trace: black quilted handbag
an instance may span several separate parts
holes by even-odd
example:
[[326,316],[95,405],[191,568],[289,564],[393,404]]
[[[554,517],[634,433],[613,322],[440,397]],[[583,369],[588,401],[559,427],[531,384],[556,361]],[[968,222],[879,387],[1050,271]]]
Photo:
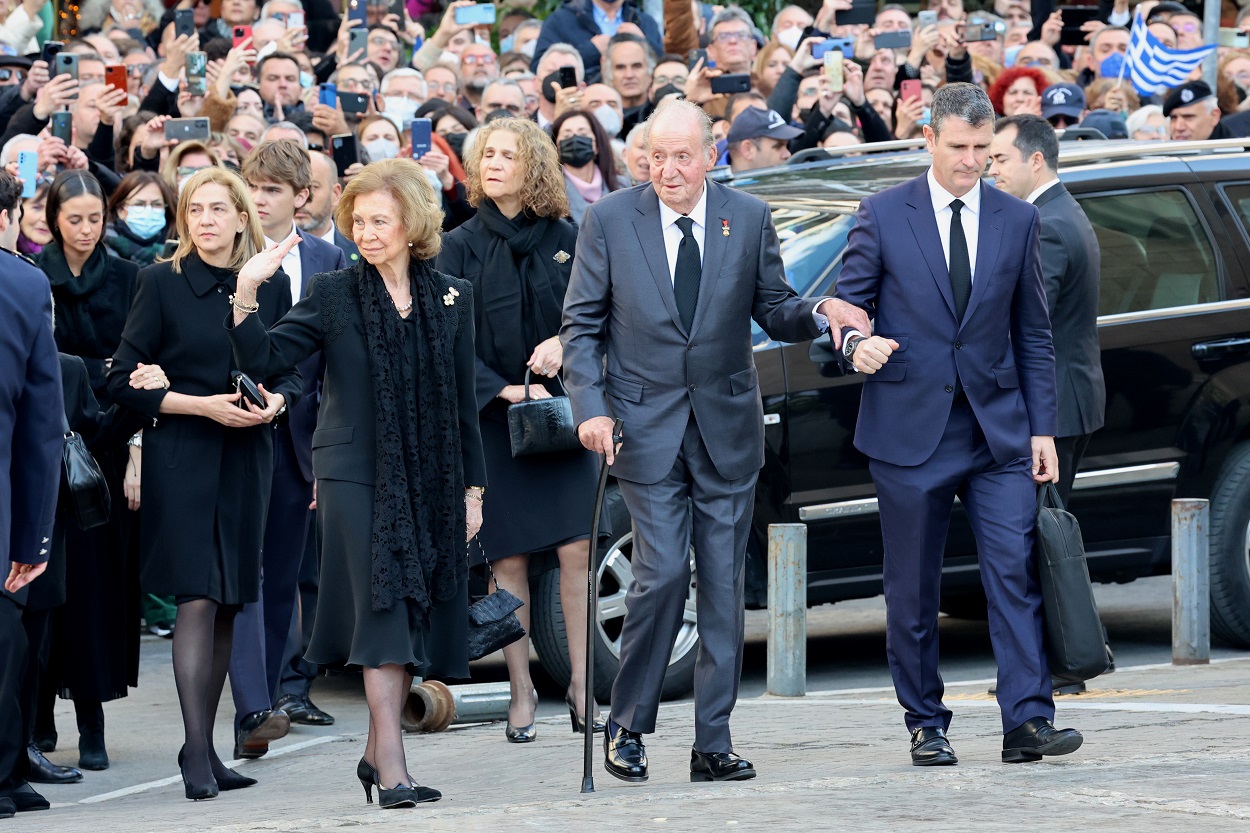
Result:
[[62,414],[64,442],[59,506],[64,515],[80,529],[87,530],[106,523],[110,515],[111,501],[108,486],[102,471],[80,435],[70,430],[67,420]]
[[483,548],[482,552],[489,576],[487,588],[494,581],[495,591],[469,606],[468,650],[469,660],[476,660],[493,653],[525,636],[526,632],[515,613],[524,603],[514,595],[499,587]]
[[517,457],[535,454],[567,451],[583,447],[577,437],[569,396],[563,395],[540,399],[530,399],[530,369],[527,368],[524,383],[526,400],[509,406],[507,414],[512,457]]

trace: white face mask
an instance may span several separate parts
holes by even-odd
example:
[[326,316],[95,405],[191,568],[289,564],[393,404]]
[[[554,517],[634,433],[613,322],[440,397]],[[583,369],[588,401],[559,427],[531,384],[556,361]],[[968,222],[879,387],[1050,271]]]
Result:
[[377,139],[363,145],[364,150],[366,151],[371,162],[379,161],[385,159],[393,159],[398,155],[400,148],[397,143],[387,139]]
[[403,96],[393,96],[383,95],[384,107],[384,112],[388,115],[395,117],[402,124],[407,125],[414,117],[419,105],[415,101]]
[[798,45],[800,41],[803,29],[797,26],[793,26],[783,30],[775,35],[778,42],[786,46],[792,51],[797,51]]
[[622,119],[615,109],[608,105],[603,105],[594,110],[593,114],[610,137],[616,137],[619,133],[623,125]]
[[519,52],[532,59],[535,53],[537,41],[537,39],[533,39],[521,45]]
[[433,189],[436,195],[440,195],[443,190],[443,186],[437,173],[429,169],[424,169],[425,174]]

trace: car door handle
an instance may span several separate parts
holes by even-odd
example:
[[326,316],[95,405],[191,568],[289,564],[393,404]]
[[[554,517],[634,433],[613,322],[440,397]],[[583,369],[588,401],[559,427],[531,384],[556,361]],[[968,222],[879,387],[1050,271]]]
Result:
[[1198,359],[1211,359],[1241,353],[1250,352],[1250,338],[1231,338],[1221,340],[1194,344],[1191,349],[1192,355]]

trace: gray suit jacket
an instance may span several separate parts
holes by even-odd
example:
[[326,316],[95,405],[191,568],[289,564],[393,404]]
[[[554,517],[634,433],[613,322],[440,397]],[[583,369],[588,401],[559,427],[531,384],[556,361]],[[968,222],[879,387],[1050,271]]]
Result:
[[1093,228],[1080,206],[1060,182],[1045,191],[1035,202],[1041,221],[1040,253],[1054,344],[1058,401],[1058,437],[1088,435],[1103,426],[1105,411],[1105,391],[1097,326],[1100,266],[1100,248]]
[[623,419],[625,441],[612,469],[618,478],[645,484],[659,482],[673,467],[692,408],[713,464],[722,477],[735,480],[757,471],[763,465],[763,414],[752,350],[750,324],[753,318],[773,340],[803,342],[820,334],[812,314],[819,299],[800,299],[786,281],[770,211],[762,200],[708,180],[705,251],[697,308],[689,333],[679,319],[662,233],[658,197],[650,184],[610,194],[587,208],[578,238],[576,257],[565,302],[561,337],[564,348],[564,379],[572,401],[575,424],[600,415]]

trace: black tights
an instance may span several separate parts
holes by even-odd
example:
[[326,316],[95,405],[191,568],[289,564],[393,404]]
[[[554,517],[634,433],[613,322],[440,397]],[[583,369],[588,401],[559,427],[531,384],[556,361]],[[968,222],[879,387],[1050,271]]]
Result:
[[239,608],[217,604],[214,600],[201,598],[179,603],[173,642],[173,669],[184,725],[185,738],[183,772],[192,784],[205,784],[210,777],[225,772],[225,767],[213,748],[212,740],[215,718],[227,673],[231,649],[234,621]]

